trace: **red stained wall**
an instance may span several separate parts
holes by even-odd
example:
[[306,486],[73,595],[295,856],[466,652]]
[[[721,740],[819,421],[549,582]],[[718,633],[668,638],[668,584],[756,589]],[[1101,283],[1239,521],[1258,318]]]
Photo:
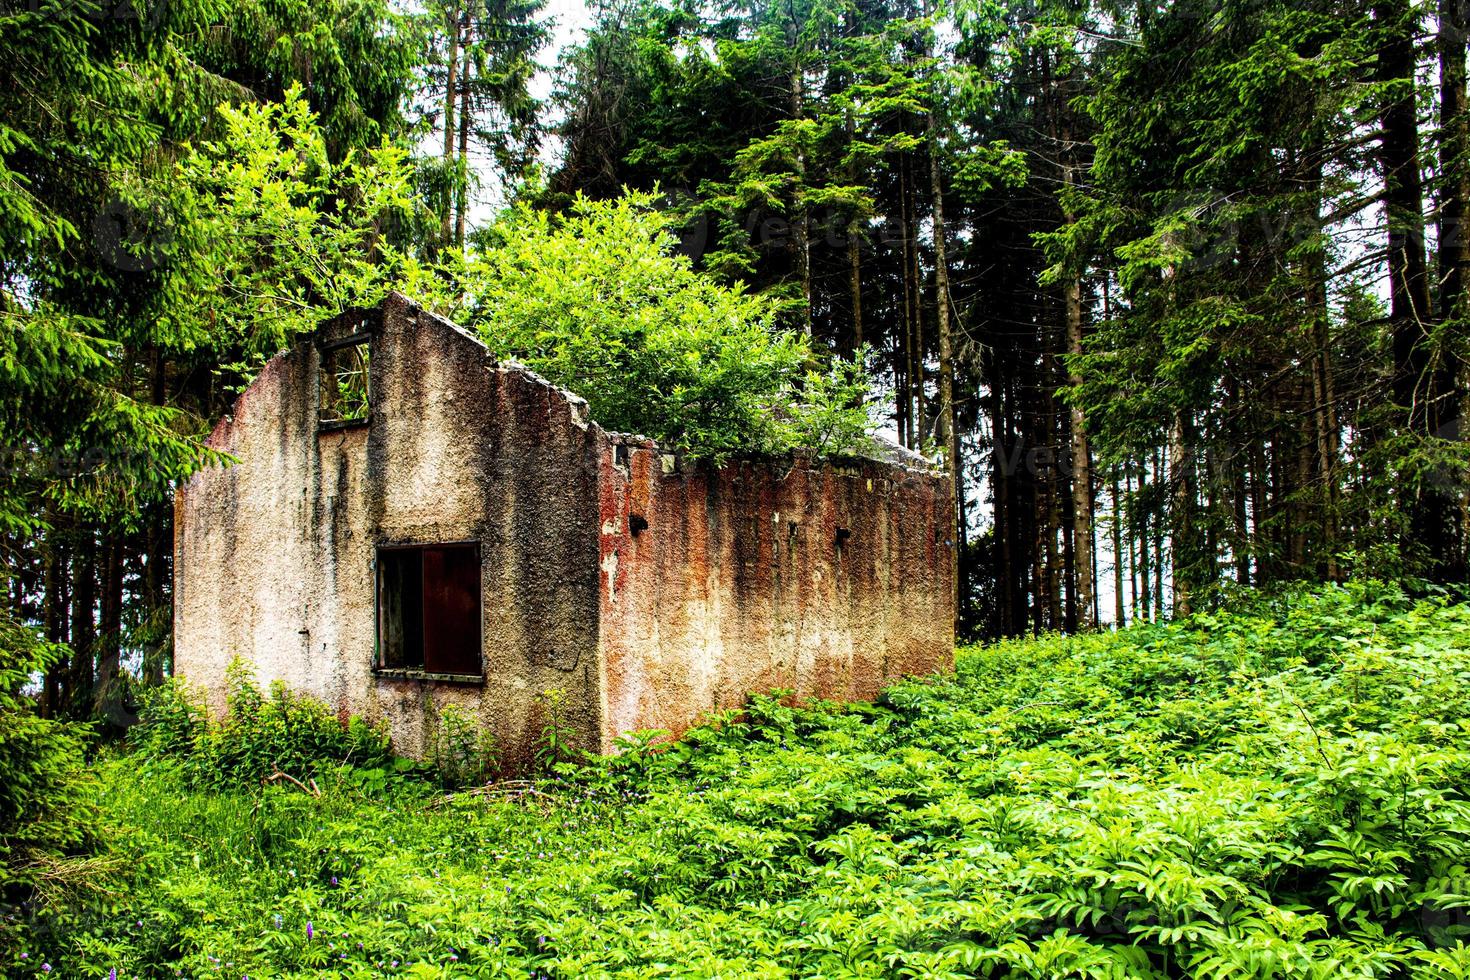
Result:
[[893,678],[950,670],[953,662],[951,547],[948,537],[949,482],[928,471],[871,461],[821,465],[804,459],[734,461],[720,469],[698,466],[677,469],[648,441],[629,440],[608,447],[600,462],[601,571],[600,642],[605,740],[625,731],[655,727],[681,733],[709,710],[740,706],[749,692],[789,687],[801,698],[870,699]]

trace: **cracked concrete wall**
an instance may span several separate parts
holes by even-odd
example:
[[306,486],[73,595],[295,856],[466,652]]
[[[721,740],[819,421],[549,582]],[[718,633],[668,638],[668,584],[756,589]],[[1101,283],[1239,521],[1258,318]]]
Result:
[[[223,709],[225,667],[237,655],[252,665],[263,684],[277,678],[338,708],[386,724],[400,752],[424,754],[440,708],[456,703],[496,734],[507,769],[527,763],[543,723],[538,694],[555,689],[566,691],[565,721],[588,748],[601,744],[595,621],[598,613],[597,463],[602,434],[587,423],[585,404],[518,367],[497,365],[478,341],[397,295],[387,301],[372,341],[370,425],[318,433],[317,350],[310,343],[271,361],[210,438],[210,444],[238,458],[238,464],[201,471],[179,491],[176,501],[176,661],[178,673],[207,691],[214,711]],[[376,545],[479,541],[482,561],[484,685],[390,678],[374,674],[375,606],[373,565]]]
[[802,698],[869,700],[894,678],[952,670],[954,648],[948,482],[913,457],[911,467],[869,460],[821,464],[808,459],[736,461],[720,469],[701,466],[681,468],[651,442],[629,438],[602,459],[600,498],[603,584],[600,621],[604,709],[604,749],[620,731],[659,728],[681,733],[712,710],[740,707],[748,693],[786,687]]

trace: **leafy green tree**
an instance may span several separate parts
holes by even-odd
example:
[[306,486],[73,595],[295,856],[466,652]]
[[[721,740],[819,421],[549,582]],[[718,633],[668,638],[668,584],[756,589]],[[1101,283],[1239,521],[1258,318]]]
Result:
[[864,377],[857,367],[839,365],[810,379],[819,362],[804,337],[776,326],[777,304],[738,287],[720,285],[675,250],[674,217],[656,208],[653,194],[631,194],[612,202],[578,201],[564,220],[521,206],[486,234],[484,243],[463,259],[409,273],[403,288],[465,326],[476,330],[495,354],[518,361],[587,398],[595,420],[612,429],[648,435],[687,455],[717,460],[748,452],[782,452],[796,447],[837,454],[861,449],[868,427],[864,410],[853,398]]

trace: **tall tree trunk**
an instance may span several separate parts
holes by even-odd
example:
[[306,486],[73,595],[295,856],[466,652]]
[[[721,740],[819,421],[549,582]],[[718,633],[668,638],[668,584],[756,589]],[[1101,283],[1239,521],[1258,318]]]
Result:
[[124,538],[121,532],[113,530],[107,533],[104,549],[104,568],[96,687],[94,691],[93,714],[113,725],[121,724],[124,690],[121,674],[121,642]]
[[899,192],[897,225],[900,232],[900,240],[903,289],[903,306],[902,345],[904,364],[902,385],[898,385],[897,400],[902,407],[900,433],[904,445],[913,448],[919,444],[914,404],[915,371],[914,338],[915,302],[913,298],[914,284],[910,256],[911,240],[909,170],[907,154],[900,154],[898,163]]
[[[1467,38],[1470,33],[1470,0],[1439,0],[1440,83],[1441,103],[1440,168],[1444,184],[1438,231],[1440,290],[1439,314],[1457,340],[1465,336],[1470,307],[1467,303],[1467,283],[1470,279],[1470,114],[1467,110]],[[1465,415],[1470,403],[1464,394],[1470,381],[1463,366],[1457,375],[1447,367],[1443,385],[1454,394],[1442,411],[1441,430],[1462,440],[1470,436]],[[1445,573],[1458,579],[1465,577],[1465,553],[1470,533],[1470,488],[1464,488],[1458,493],[1455,559]],[[1452,486],[1455,476],[1452,472],[1445,483]]]
[[[1061,596],[1061,587],[1063,576],[1062,558],[1057,545],[1058,532],[1061,526],[1058,483],[1060,459],[1056,448],[1060,445],[1060,427],[1058,423],[1055,397],[1057,377],[1053,355],[1049,349],[1042,354],[1043,376],[1042,390],[1044,435],[1037,445],[1046,447],[1048,456],[1043,484],[1044,500],[1039,520],[1044,528],[1044,544],[1047,573],[1045,578],[1048,628],[1059,630],[1064,624]],[[1048,339],[1048,348],[1056,341]]]
[[1111,536],[1111,543],[1113,558],[1114,605],[1115,626],[1120,629],[1124,628],[1127,624],[1125,597],[1124,570],[1125,566],[1122,530],[1123,507],[1118,476],[1118,466],[1111,467],[1111,480],[1110,491],[1112,507]]
[[958,542],[958,513],[964,499],[963,477],[960,463],[959,440],[955,419],[952,339],[950,329],[950,283],[947,263],[943,184],[937,118],[936,94],[931,92],[931,104],[927,119],[935,265],[936,330],[939,347],[939,398],[938,427],[941,443],[946,451],[955,500],[951,515],[951,563],[956,613],[958,609],[958,550],[952,545]]
[[1244,586],[1251,584],[1251,541],[1248,514],[1246,468],[1241,451],[1234,451],[1229,460],[1232,483],[1232,519],[1234,527],[1232,550],[1237,584]]
[[1184,411],[1180,410],[1175,413],[1169,432],[1170,481],[1173,498],[1174,535],[1171,547],[1173,590],[1173,612],[1176,617],[1190,615],[1193,589],[1194,565],[1196,557],[1194,544],[1196,491],[1193,469],[1193,458]]
[[1252,445],[1250,490],[1252,518],[1252,547],[1255,557],[1255,568],[1254,581],[1256,585],[1267,584],[1275,580],[1278,574],[1274,544],[1271,538],[1270,513],[1267,501],[1267,488],[1269,476],[1264,440],[1256,439]]
[[[60,534],[50,533],[47,537],[46,561],[44,579],[44,603],[43,610],[45,634],[49,643],[59,644],[65,641],[66,602],[64,553]],[[65,661],[58,661],[47,670],[43,679],[43,693],[40,704],[41,713],[46,717],[56,717],[59,712],[63,676],[67,668]],[[55,527],[54,508],[50,526]]]
[[[813,329],[811,306],[813,291],[812,284],[810,234],[808,209],[804,203],[797,202],[793,211],[792,230],[803,300],[803,322],[805,333],[810,337]],[[793,59],[789,73],[790,119],[797,120],[804,118],[804,67],[797,43],[798,26],[793,16],[787,25],[787,42]],[[797,195],[805,192],[807,165],[804,150],[798,145],[793,159],[797,178]]]
[[89,527],[83,526],[77,530],[77,545],[72,556],[72,583],[71,646],[73,651],[68,689],[68,710],[75,717],[83,717],[90,711],[94,681],[94,663],[96,651],[95,619],[97,552],[95,532]]
[[1373,10],[1383,36],[1378,53],[1378,81],[1398,86],[1382,108],[1379,156],[1385,179],[1384,205],[1387,214],[1391,333],[1394,363],[1394,393],[1410,428],[1425,433],[1432,432],[1432,392],[1427,387],[1430,359],[1428,329],[1430,322],[1429,285],[1425,253],[1423,201],[1415,79],[1414,23],[1409,0],[1378,0]]
[[1147,620],[1151,619],[1151,598],[1152,594],[1150,548],[1150,533],[1148,508],[1143,504],[1147,499],[1145,492],[1148,485],[1148,465],[1146,459],[1139,459],[1137,493],[1132,503],[1132,532],[1137,541],[1138,551],[1135,564],[1139,571],[1139,588],[1135,593],[1135,617]]
[[[1327,287],[1327,258],[1324,250],[1318,249],[1311,255],[1307,271],[1309,315],[1311,319],[1311,381],[1318,475],[1321,481],[1320,506],[1320,528],[1325,561],[1323,565],[1327,578],[1336,581],[1339,576],[1337,557],[1337,463],[1340,447],[1335,388],[1333,375],[1329,302]],[[1317,189],[1318,201],[1315,218],[1320,232],[1322,225],[1322,166],[1319,160],[1314,166],[1310,177]]]
[[458,169],[462,179],[457,189],[455,223],[455,244],[461,251],[464,247],[470,188],[468,154],[468,140],[473,113],[472,108],[471,76],[472,64],[468,48],[471,36],[470,18],[467,12],[464,43],[466,56],[460,73],[461,92],[458,123]]
[[993,535],[996,552],[997,574],[997,598],[999,631],[1003,636],[1012,634],[1014,617],[1013,561],[1010,532],[1011,516],[1011,474],[1009,470],[1010,448],[1007,444],[1003,381],[1001,377],[997,352],[989,348],[984,355],[991,406],[990,421],[993,451],[991,477],[993,501]]
[[[172,502],[166,500],[152,504],[145,526],[144,558],[145,562],[144,596],[153,630],[144,652],[143,683],[152,686],[160,684],[171,666],[172,634],[172,604],[168,597],[169,569],[172,559]],[[167,379],[166,364],[161,350],[154,348],[150,383],[152,404],[162,407],[167,403]]]
[[[444,104],[444,141],[442,158],[447,169],[455,157],[456,111],[456,102],[458,98],[458,65],[462,27],[460,9],[456,4],[447,11],[447,31],[449,43],[446,71],[446,80]],[[444,211],[441,217],[441,242],[446,246],[452,233],[452,217],[456,192],[452,187],[446,195]]]
[[[1165,615],[1164,553],[1165,526],[1161,520],[1150,521],[1153,538],[1152,542],[1154,575],[1153,580],[1154,591],[1153,600],[1154,604],[1153,617],[1156,621],[1162,621]],[[1157,491],[1167,490],[1165,464],[1163,450],[1156,448],[1153,455],[1153,482]],[[1160,504],[1164,498],[1160,497]]]
[[[965,498],[960,464],[959,437],[955,421],[952,335],[950,331],[950,288],[947,262],[942,171],[938,140],[937,109],[932,102],[928,118],[928,133],[935,267],[936,332],[939,348],[939,399],[938,422],[939,442],[945,447],[955,499],[951,517],[952,524],[951,541],[958,542],[958,509]],[[957,612],[958,608],[958,551],[952,548],[952,575]]]
[[1439,0],[1440,114],[1440,169],[1444,186],[1438,238],[1438,260],[1441,283],[1439,314],[1442,319],[1448,320],[1464,313],[1462,303],[1470,273],[1470,163],[1470,116],[1467,112],[1467,23],[1470,19],[1470,0]]
[[[849,269],[849,286],[852,315],[851,334],[854,356],[858,356],[864,344],[861,262],[862,213],[855,207],[847,228],[847,254]],[[848,109],[846,116],[846,128],[849,145],[855,140],[855,125],[852,110]],[[848,180],[850,185],[857,186],[860,177],[855,159],[848,165]]]
[[928,411],[924,361],[925,353],[923,320],[922,275],[917,237],[918,227],[917,193],[912,172],[912,158],[905,154],[905,170],[910,177],[905,183],[906,193],[904,199],[906,210],[904,246],[906,261],[905,277],[906,287],[912,290],[912,313],[910,343],[910,378],[914,403],[913,428],[913,447],[921,449],[930,437],[927,419]]
[[[1074,400],[1070,406],[1070,440],[1072,504],[1074,515],[1077,587],[1080,614],[1079,627],[1086,630],[1097,626],[1092,613],[1095,589],[1093,573],[1092,471],[1084,408]],[[1082,319],[1081,280],[1070,275],[1064,282],[1063,289],[1068,354],[1076,356],[1082,353]],[[1068,382],[1074,388],[1082,383],[1082,377],[1069,367]]]

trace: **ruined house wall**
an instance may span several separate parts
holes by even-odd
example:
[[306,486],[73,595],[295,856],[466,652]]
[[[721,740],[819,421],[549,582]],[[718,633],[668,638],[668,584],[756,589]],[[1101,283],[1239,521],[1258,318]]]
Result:
[[[309,343],[270,362],[209,440],[240,462],[196,474],[176,496],[175,654],[178,673],[205,690],[216,713],[224,707],[226,667],[239,656],[263,684],[275,680],[388,726],[399,752],[424,755],[441,709],[455,703],[496,735],[510,770],[526,765],[545,721],[539,696],[554,689],[565,692],[563,721],[583,745],[610,751],[617,734],[644,727],[683,731],[708,711],[741,705],[748,692],[791,687],[801,696],[867,700],[895,677],[951,669],[953,649],[949,483],[912,456],[904,466],[878,462],[818,463],[802,458],[735,461],[727,466],[680,465],[647,440],[610,435],[586,419],[586,404],[518,367],[497,365],[476,340],[396,295],[386,302],[372,340],[370,424],[323,432],[318,426],[318,349]],[[481,548],[484,684],[387,676],[374,671],[376,546],[477,541]]]
[[601,637],[606,749],[615,733],[652,727],[682,732],[710,710],[740,706],[749,692],[789,687],[801,698],[872,699],[893,678],[953,669],[949,482],[927,471],[871,461],[821,464],[804,459],[736,461],[724,467],[678,466],[648,441],[627,440],[601,459]]
[[[317,352],[310,344],[272,360],[209,440],[240,462],[198,473],[176,499],[176,661],[179,674],[208,691],[214,710],[223,708],[225,667],[237,655],[252,665],[262,683],[277,679],[340,708],[388,724],[399,751],[422,754],[440,708],[457,703],[497,735],[509,766],[523,765],[543,722],[537,696],[550,689],[566,691],[565,721],[589,747],[600,743],[597,661],[598,568],[597,487],[600,432],[587,424],[585,404],[517,368],[496,366],[480,343],[396,295],[386,303],[372,352],[372,408],[370,425],[317,433]],[[375,615],[373,560],[377,544],[471,541],[481,542],[484,685],[387,678],[373,673]]]

